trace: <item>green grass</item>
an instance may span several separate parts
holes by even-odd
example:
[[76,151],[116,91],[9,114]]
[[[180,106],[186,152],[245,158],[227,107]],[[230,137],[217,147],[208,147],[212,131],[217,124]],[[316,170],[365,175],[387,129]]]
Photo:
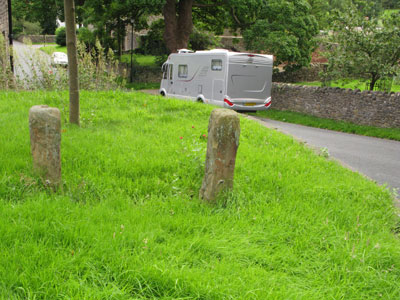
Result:
[[398,13],[400,12],[400,9],[385,9],[383,13],[383,16],[389,16],[393,14]]
[[380,128],[371,126],[367,126],[359,125],[348,122],[334,120],[321,118],[309,115],[296,112],[288,111],[282,111],[274,109],[268,109],[270,110],[257,112],[256,116],[266,117],[275,120],[291,123],[320,128],[368,136],[389,139],[396,140],[400,141],[400,128]]
[[[32,43],[32,45],[44,45],[44,44],[44,42],[34,42],[36,43]],[[48,46],[57,46],[57,44],[55,43],[46,43],[45,45]]]
[[67,49],[66,46],[52,45],[48,46],[44,46],[39,49],[45,52],[50,55],[55,52],[62,52],[67,53]]
[[[141,66],[155,66],[156,64],[156,58],[155,56],[147,55],[134,54],[133,56],[134,62],[135,63]],[[130,54],[123,54],[121,57],[121,62],[128,63],[130,63]]]
[[[241,118],[241,134],[236,166],[234,190],[215,206],[205,204],[198,199],[204,168],[207,126],[212,106],[134,93],[113,91],[96,93],[81,92],[81,128],[67,124],[68,112],[68,93],[22,92],[0,92],[0,290],[0,299],[382,299],[398,299],[400,295],[400,243],[398,239],[399,221],[395,215],[390,193],[383,188],[315,153],[293,139],[246,119]],[[28,109],[35,104],[46,104],[60,108],[62,116],[62,158],[63,188],[56,192],[48,191],[31,169],[28,123]]]
[[131,89],[137,90],[152,89],[158,89],[160,88],[160,84],[159,82],[155,83],[145,82],[134,82],[132,83],[128,83],[126,84],[126,88]]
[[[359,80],[336,80],[331,83],[331,86],[334,87],[346,88],[355,89],[360,89],[361,91],[369,89],[366,86],[365,81]],[[320,86],[323,84],[319,81],[315,81],[311,82],[298,82],[293,84],[300,85],[316,86]],[[400,85],[396,84],[393,84],[392,87],[391,91],[394,92],[400,92]]]

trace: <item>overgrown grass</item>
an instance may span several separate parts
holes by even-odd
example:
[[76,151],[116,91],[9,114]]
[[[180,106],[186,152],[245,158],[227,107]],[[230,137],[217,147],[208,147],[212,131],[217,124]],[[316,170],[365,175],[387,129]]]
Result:
[[67,47],[65,46],[54,45],[51,45],[47,46],[39,47],[41,48],[39,49],[50,55],[55,52],[62,52],[67,53]]
[[393,14],[399,13],[400,11],[400,9],[385,9],[383,12],[383,16],[391,16]]
[[[267,299],[398,299],[400,295],[400,243],[397,236],[400,224],[395,216],[390,193],[363,177],[317,155],[291,138],[246,119],[241,119],[241,134],[233,192],[225,196],[219,205],[213,206],[200,202],[198,195],[204,171],[207,127],[211,106],[135,93],[105,92],[81,94],[81,129],[67,124],[68,98],[67,93],[45,92],[26,93],[0,92],[0,263],[0,299]],[[56,192],[48,191],[32,172],[29,146],[28,109],[34,104],[46,104],[60,108],[63,122],[62,146],[63,188]]]
[[152,89],[159,89],[160,87],[160,83],[142,82],[135,82],[131,83],[126,83],[126,88],[131,89],[137,90]]
[[322,118],[296,112],[288,111],[282,111],[274,109],[268,109],[270,110],[257,112],[256,116],[266,117],[271,119],[285,122],[326,129],[374,137],[396,140],[400,141],[400,128],[381,128],[377,127],[369,126],[358,125],[353,123]]
[[[147,55],[133,54],[134,64],[137,64],[141,66],[155,66],[156,64],[156,56]],[[121,62],[126,63],[130,63],[130,54],[123,54],[121,57]]]
[[[337,80],[331,82],[331,86],[334,87],[346,88],[355,89],[360,89],[361,91],[368,90],[368,88],[365,83],[365,81],[359,80]],[[318,86],[322,86],[322,85],[321,81],[315,81],[311,82],[298,82],[293,84],[299,85]],[[396,84],[393,84],[391,90],[393,92],[400,92],[400,85]]]

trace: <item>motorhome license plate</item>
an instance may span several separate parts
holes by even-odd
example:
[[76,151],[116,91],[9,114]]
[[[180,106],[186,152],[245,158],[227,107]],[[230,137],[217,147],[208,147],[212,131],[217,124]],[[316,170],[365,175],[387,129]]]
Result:
[[248,106],[254,106],[257,104],[255,103],[246,103],[243,105]]

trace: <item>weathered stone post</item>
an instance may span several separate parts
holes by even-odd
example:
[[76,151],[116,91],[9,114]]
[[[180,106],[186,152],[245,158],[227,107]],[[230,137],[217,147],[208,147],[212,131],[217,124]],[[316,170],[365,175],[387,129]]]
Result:
[[52,108],[45,105],[41,105],[37,106],[34,106],[30,109],[29,114],[30,139],[31,143],[31,151],[33,159],[33,168],[45,179],[47,183],[54,186],[59,184],[61,179],[61,157],[60,153],[61,135],[61,130],[60,111],[56,108]]
[[234,171],[237,149],[239,145],[240,129],[240,120],[238,115],[235,111],[226,109],[214,109],[211,114],[208,129],[208,138],[205,171],[205,175],[200,192],[200,198],[212,202],[222,190],[231,189],[233,186]]

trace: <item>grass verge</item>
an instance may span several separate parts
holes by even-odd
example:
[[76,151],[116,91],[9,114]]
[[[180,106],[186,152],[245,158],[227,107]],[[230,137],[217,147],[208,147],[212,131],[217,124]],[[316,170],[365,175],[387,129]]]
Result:
[[257,112],[257,116],[269,118],[275,120],[291,123],[320,128],[368,136],[389,139],[400,141],[400,128],[382,128],[370,126],[366,126],[354,124],[349,122],[340,121],[329,119],[321,118],[309,115],[296,112],[288,111],[282,111],[274,109],[268,109],[270,110]]
[[[357,89],[362,90],[360,91],[368,90],[368,88],[365,83],[365,81],[359,80],[336,80],[331,82],[331,86],[334,87]],[[298,85],[317,86],[321,87],[322,86],[322,82],[318,81],[315,81],[311,82],[302,82],[292,83]],[[391,88],[392,93],[393,92],[400,92],[400,85],[396,84],[393,84]]]
[[[222,198],[219,205],[213,206],[199,202],[198,195],[203,175],[208,121],[212,106],[135,93],[113,92],[81,93],[81,129],[68,124],[68,93],[0,92],[0,237],[0,299],[330,299],[398,299],[400,295],[400,243],[397,236],[399,224],[392,205],[392,197],[387,190],[321,156],[289,137],[242,117],[240,144],[237,160],[234,190]],[[28,124],[28,111],[31,105],[44,104],[60,108],[62,116],[62,146],[63,188],[56,192],[48,191],[31,169]]]
[[126,83],[126,88],[136,90],[153,89],[158,89],[160,88],[160,84],[159,82],[155,83],[147,82],[134,82],[132,83]]
[[[155,56],[147,55],[133,54],[134,64],[137,64],[141,66],[155,66],[156,64],[156,58]],[[130,54],[123,54],[121,57],[121,62],[126,63],[130,63]]]
[[40,51],[41,50],[50,55],[55,52],[60,52],[67,53],[67,47],[65,46],[53,45],[48,46],[40,47]]

